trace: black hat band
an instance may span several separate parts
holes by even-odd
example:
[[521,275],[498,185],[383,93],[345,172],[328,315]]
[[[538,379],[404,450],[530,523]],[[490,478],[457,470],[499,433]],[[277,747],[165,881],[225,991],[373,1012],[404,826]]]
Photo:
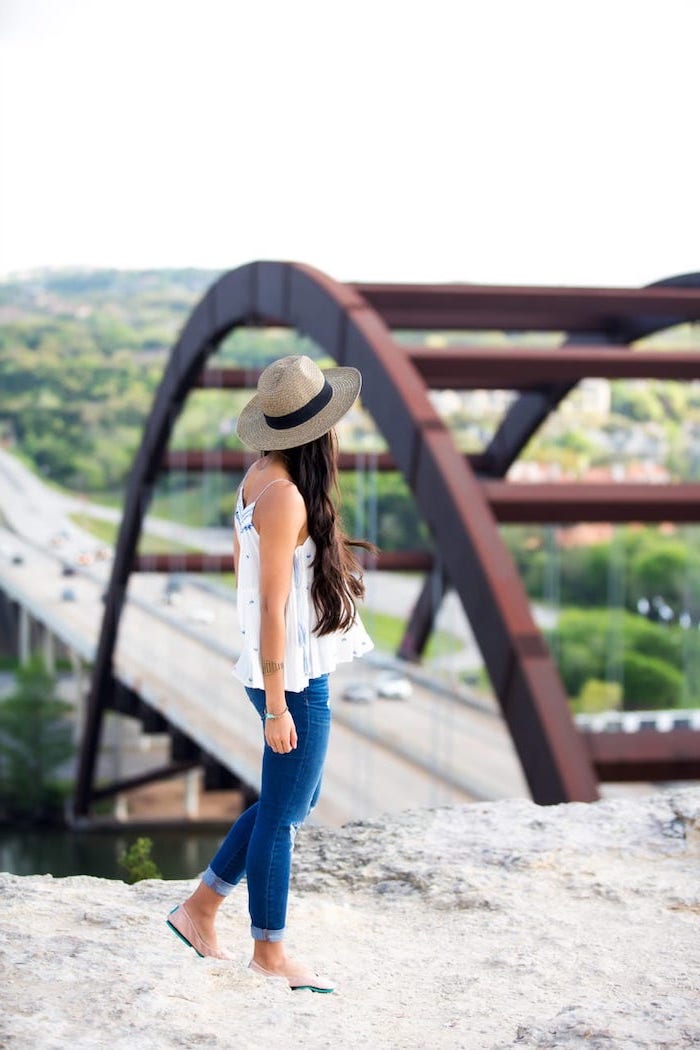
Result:
[[324,387],[308,403],[299,409],[281,416],[270,416],[264,413],[264,419],[269,427],[276,430],[287,430],[307,422],[321,411],[331,400],[334,390],[328,381],[324,379]]

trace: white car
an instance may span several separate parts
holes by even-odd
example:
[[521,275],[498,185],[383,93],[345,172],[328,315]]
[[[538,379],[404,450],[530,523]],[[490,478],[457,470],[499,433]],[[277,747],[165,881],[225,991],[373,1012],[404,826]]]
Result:
[[189,613],[191,619],[197,622],[205,624],[210,624],[214,622],[215,616],[211,610],[203,607],[197,607],[193,609]]
[[342,699],[348,702],[365,704],[370,703],[375,699],[376,694],[374,688],[367,683],[357,682],[346,687],[342,694]]
[[395,673],[388,673],[377,678],[376,686],[378,695],[383,698],[394,699],[408,699],[412,694],[413,688],[409,679],[401,674]]

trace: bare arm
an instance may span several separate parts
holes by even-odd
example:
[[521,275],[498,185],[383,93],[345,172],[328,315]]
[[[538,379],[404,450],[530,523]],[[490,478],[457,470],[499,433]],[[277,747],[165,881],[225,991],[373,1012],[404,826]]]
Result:
[[[286,640],[285,609],[291,586],[294,554],[300,535],[306,524],[306,512],[303,500],[297,489],[291,484],[279,484],[269,489],[255,507],[255,523],[260,539],[260,592],[261,614],[260,653],[264,676],[267,712],[278,715],[286,708],[283,666]],[[296,732],[291,715],[286,714],[281,718],[267,720],[265,728],[267,741],[274,750],[285,753],[296,746]]]

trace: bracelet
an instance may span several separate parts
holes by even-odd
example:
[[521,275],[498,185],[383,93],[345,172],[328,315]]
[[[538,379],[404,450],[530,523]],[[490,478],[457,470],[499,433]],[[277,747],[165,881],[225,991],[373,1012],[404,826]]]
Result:
[[277,719],[283,716],[289,710],[286,705],[285,708],[280,712],[276,714],[265,711],[263,717],[264,721]]
[[266,659],[261,661],[262,674],[264,676],[272,674],[284,668],[284,661],[270,660]]

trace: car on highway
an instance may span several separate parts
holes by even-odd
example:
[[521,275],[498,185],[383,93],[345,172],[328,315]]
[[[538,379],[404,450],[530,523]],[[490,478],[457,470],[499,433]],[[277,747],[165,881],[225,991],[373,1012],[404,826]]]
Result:
[[72,564],[68,563],[63,563],[61,572],[63,576],[74,576],[76,573],[76,569]]
[[398,699],[403,700],[407,699],[412,695],[413,689],[412,684],[408,678],[400,673],[389,672],[378,677],[376,683],[376,687],[379,697],[390,699]]
[[214,622],[215,618],[213,611],[204,607],[195,607],[189,611],[189,615],[190,619],[203,624],[210,624]]
[[341,694],[342,699],[347,702],[362,704],[367,704],[373,702],[376,697],[376,691],[370,684],[362,682],[358,682],[348,685]]
[[62,590],[60,597],[62,601],[69,602],[76,601],[76,592],[71,588],[67,587]]

